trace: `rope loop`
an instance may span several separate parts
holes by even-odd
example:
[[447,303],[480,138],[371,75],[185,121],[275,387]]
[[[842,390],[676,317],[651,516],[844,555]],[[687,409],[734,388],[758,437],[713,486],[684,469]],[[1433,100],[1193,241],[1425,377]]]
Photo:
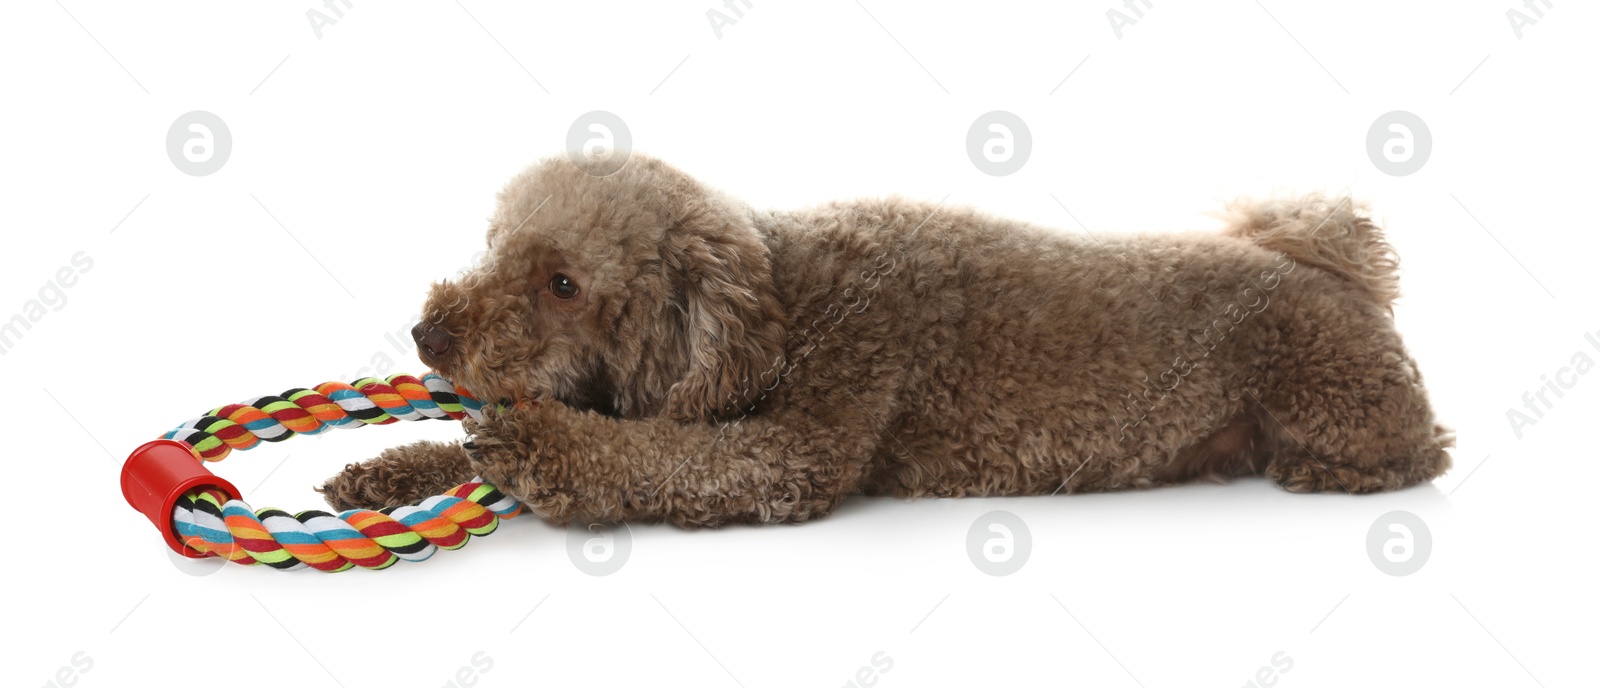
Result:
[[[193,551],[244,565],[263,565],[280,570],[314,569],[333,573],[353,568],[384,569],[399,561],[424,561],[441,549],[459,549],[472,537],[494,533],[500,521],[520,514],[522,505],[490,484],[477,479],[412,504],[378,510],[354,509],[335,514],[314,509],[293,514],[276,508],[257,509],[214,488],[201,488],[182,494],[173,510],[172,521],[179,542]],[[356,428],[399,421],[480,419],[484,404],[439,375],[430,372],[419,378],[399,373],[384,379],[362,378],[352,383],[330,382],[219,407],[178,426],[161,437],[185,443],[198,461],[218,462],[234,450],[247,450],[266,442],[279,442],[298,434],[317,434],[332,428]]]

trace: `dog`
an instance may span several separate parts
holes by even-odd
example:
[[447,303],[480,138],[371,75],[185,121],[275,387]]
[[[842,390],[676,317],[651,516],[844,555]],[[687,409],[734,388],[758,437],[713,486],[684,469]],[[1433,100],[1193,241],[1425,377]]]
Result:
[[393,448],[332,478],[320,490],[334,508],[377,508],[411,502],[480,476],[551,522],[668,522],[685,527],[805,521],[826,516],[851,494],[944,497],[1054,494],[1146,488],[1197,480],[1261,474],[1291,492],[1390,491],[1430,480],[1449,468],[1452,434],[1435,421],[1421,378],[1392,321],[1398,258],[1360,205],[1318,196],[1235,206],[1223,232],[1123,236],[1063,233],[966,209],[895,198],[832,203],[801,211],[756,211],[660,161],[636,154],[618,171],[594,161],[551,158],[524,170],[499,194],[484,260],[459,279],[433,284],[414,334],[423,363],[500,408],[465,424],[465,443],[424,442]]

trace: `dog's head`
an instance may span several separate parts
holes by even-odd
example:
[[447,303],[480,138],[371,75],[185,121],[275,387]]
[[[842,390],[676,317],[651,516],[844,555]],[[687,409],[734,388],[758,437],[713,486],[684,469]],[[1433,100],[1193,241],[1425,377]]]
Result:
[[599,164],[553,157],[521,173],[502,191],[488,233],[488,249],[482,262],[458,280],[434,284],[414,334],[422,361],[487,401],[552,398],[571,406],[628,418],[665,414],[688,421],[726,417],[748,411],[762,388],[775,380],[784,362],[783,311],[773,291],[769,251],[751,224],[749,210],[663,163],[637,154],[620,171],[601,177]]

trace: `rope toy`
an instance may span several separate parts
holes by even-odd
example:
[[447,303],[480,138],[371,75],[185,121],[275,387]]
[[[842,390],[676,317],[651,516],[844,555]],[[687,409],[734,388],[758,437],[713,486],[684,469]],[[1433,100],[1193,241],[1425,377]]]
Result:
[[332,428],[354,428],[412,420],[481,418],[483,403],[438,375],[430,373],[420,378],[401,374],[382,379],[363,378],[352,383],[327,382],[310,389],[298,388],[212,409],[136,449],[124,464],[121,481],[125,499],[152,522],[176,552],[195,559],[214,555],[242,565],[264,565],[281,570],[314,569],[333,572],[355,568],[384,569],[399,561],[424,561],[440,549],[459,549],[473,536],[492,534],[501,520],[519,515],[521,504],[489,484],[477,479],[412,504],[378,510],[353,509],[337,514],[312,509],[293,514],[275,508],[251,509],[231,484],[211,473],[203,463],[220,461],[233,450],[248,450],[264,442],[279,442],[297,434],[317,434]]

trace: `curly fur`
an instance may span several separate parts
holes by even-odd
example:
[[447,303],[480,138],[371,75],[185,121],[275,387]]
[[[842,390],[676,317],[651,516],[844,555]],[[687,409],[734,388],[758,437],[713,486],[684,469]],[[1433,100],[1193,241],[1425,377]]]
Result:
[[375,459],[364,463],[347,465],[337,480],[330,481],[319,489],[328,503],[338,510],[372,508],[411,503],[440,493],[445,489],[469,481],[475,474],[465,449],[458,443],[423,441],[409,445],[387,449]]
[[1366,208],[1347,199],[1333,205],[1322,197],[1314,195],[1291,201],[1243,202],[1230,207],[1231,221],[1223,234],[1244,239],[1269,250],[1283,252],[1297,262],[1332,272],[1365,290],[1372,299],[1388,308],[1399,297],[1398,258],[1378,227],[1364,213]]
[[[1391,321],[1397,264],[1378,227],[1356,206],[1316,197],[1243,205],[1224,233],[1094,237],[1060,233],[978,212],[895,198],[835,203],[796,212],[755,212],[659,161],[636,155],[619,173],[598,177],[591,165],[552,158],[520,174],[500,193],[485,261],[462,279],[433,285],[421,329],[448,333],[448,349],[422,353],[426,363],[488,399],[539,400],[468,423],[468,445],[414,444],[345,470],[325,487],[335,507],[380,507],[439,491],[470,474],[479,473],[553,522],[666,521],[685,526],[804,521],[826,515],[848,495],[945,496],[1046,494],[1142,488],[1210,477],[1263,474],[1291,491],[1380,492],[1427,481],[1448,469],[1451,435],[1435,423],[1419,374]],[[550,285],[560,275],[577,282],[578,294],[564,299]]]

